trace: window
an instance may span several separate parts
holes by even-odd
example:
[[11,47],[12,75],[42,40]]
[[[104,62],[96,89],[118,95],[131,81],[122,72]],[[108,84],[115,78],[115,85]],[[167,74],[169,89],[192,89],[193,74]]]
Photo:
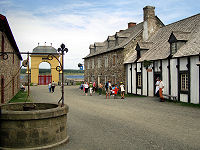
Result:
[[142,78],[141,73],[137,73],[137,88],[141,88],[142,84]]
[[176,53],[177,51],[177,44],[178,43],[175,42],[171,43],[171,53],[172,55]]
[[98,68],[101,68],[101,60],[102,59],[98,58]]
[[[2,35],[1,48],[1,52],[4,52],[4,37],[2,33]],[[3,54],[2,57],[3,59]]]
[[92,69],[94,69],[94,59],[92,59]]
[[181,91],[188,91],[188,74],[186,73],[181,73]]
[[1,48],[1,52],[4,52],[4,37],[2,33],[2,39]]
[[115,66],[116,62],[116,55],[114,53],[113,58],[113,66]]
[[105,68],[109,67],[108,66],[108,57],[105,57]]
[[87,65],[87,69],[90,69],[90,61],[88,61]]

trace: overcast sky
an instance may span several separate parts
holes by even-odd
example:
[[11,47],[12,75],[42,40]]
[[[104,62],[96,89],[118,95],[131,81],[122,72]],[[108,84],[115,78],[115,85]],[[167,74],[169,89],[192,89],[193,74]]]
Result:
[[[6,16],[14,36],[19,49],[22,52],[31,52],[40,42],[40,45],[44,45],[45,41],[49,45],[53,42],[53,47],[57,49],[63,42],[70,51],[65,56],[65,69],[78,69],[78,63],[84,63],[82,58],[89,54],[89,45],[95,42],[102,42],[107,39],[107,35],[113,35],[118,31],[122,29],[126,29],[128,22],[134,22],[139,23],[143,21],[143,7],[148,5],[156,7],[154,11],[164,24],[169,24],[174,22],[199,13],[200,7],[200,0],[0,0],[0,13]],[[47,65],[42,65],[43,69]],[[26,55],[21,57],[26,58]]]

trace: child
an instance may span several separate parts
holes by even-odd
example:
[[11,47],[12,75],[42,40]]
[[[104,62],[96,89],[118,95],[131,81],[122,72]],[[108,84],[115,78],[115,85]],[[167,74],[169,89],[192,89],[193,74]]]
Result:
[[118,89],[117,84],[115,84],[114,93],[114,99],[118,98],[117,97]]
[[125,89],[123,82],[122,81],[120,86],[121,92],[121,99],[124,99]]
[[115,87],[116,86],[112,85],[112,90],[111,93],[113,97],[115,92]]

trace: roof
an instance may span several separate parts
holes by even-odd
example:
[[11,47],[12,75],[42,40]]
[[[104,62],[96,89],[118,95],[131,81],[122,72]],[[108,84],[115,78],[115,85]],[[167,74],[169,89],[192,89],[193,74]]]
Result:
[[185,45],[181,47],[173,57],[181,57],[186,56],[199,54],[200,52],[200,39],[199,41],[200,33],[200,13],[196,15],[192,16],[160,28],[154,35],[152,35],[148,41],[153,43],[150,47],[149,45],[149,49],[138,61],[140,62],[146,60],[153,60],[166,59],[170,54],[170,44],[168,41],[171,34],[173,33],[177,40],[185,40],[187,41]]
[[14,50],[15,50],[16,54],[21,61],[22,59],[22,58],[17,45],[16,43],[13,35],[8,22],[5,16],[4,16],[0,14],[0,25],[3,26],[4,30],[5,28],[4,32],[6,35],[10,43]]
[[[130,41],[136,37],[142,32],[143,28],[143,22],[142,22],[138,24],[125,30],[121,30],[120,32],[116,32],[116,34],[111,36],[108,36],[108,37],[105,41],[100,44],[102,47],[97,50],[97,51],[86,56],[84,59],[94,56],[104,53],[105,53],[115,50],[123,48],[125,48],[125,47]],[[120,37],[124,38],[123,41],[116,46],[115,46],[108,48],[107,43],[109,42],[106,40],[110,39],[108,40],[115,40],[115,37]]]
[[[38,46],[33,49],[33,53],[55,53],[53,54],[57,53],[57,51],[54,47],[50,46]],[[33,54],[31,55],[35,55],[37,54]],[[59,54],[59,53],[58,52],[58,54]]]

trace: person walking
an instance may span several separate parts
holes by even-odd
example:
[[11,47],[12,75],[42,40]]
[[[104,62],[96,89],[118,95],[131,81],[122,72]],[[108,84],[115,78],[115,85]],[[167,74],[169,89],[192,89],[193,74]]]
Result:
[[87,95],[89,86],[87,82],[84,84],[85,93],[87,97]]
[[110,100],[111,87],[111,84],[110,79],[106,84],[106,100],[108,96]]
[[90,92],[90,96],[92,96],[93,90],[93,85],[91,81],[89,85]]
[[155,86],[156,86],[155,90],[155,94],[158,98],[159,96],[159,86],[160,82],[159,77],[157,77]]
[[164,86],[163,82],[162,81],[161,79],[159,85],[159,90],[160,102],[164,102],[164,98],[162,94]]
[[124,99],[125,89],[123,82],[119,82],[121,83],[120,87],[121,93],[121,99]]
[[96,83],[94,81],[93,83],[93,93],[95,93],[96,87]]
[[117,84],[115,84],[114,93],[114,99],[118,98],[117,97],[118,89]]
[[51,85],[52,91],[52,93],[54,93],[55,87],[55,82],[53,81]]
[[99,96],[101,96],[102,92],[103,85],[100,81],[99,88]]
[[48,85],[49,92],[51,92],[51,81]]

